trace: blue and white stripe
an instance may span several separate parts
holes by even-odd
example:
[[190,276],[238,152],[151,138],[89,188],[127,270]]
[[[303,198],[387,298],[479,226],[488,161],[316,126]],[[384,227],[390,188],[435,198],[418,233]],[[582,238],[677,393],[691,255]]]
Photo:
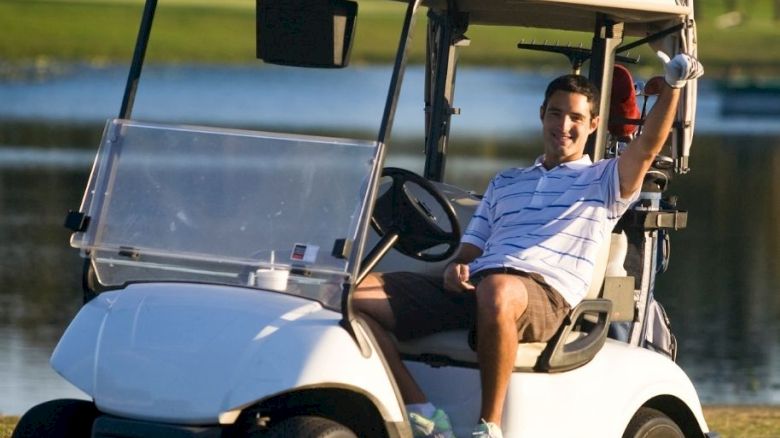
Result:
[[588,289],[599,247],[620,217],[638,196],[638,191],[625,200],[620,198],[617,159],[603,160],[593,164],[587,155],[579,160],[564,163],[548,171],[541,165],[541,156],[533,166],[522,169],[513,167],[494,176],[461,241],[482,248],[483,254],[469,265],[472,274],[487,268],[509,267],[540,274],[573,306],[581,301]]

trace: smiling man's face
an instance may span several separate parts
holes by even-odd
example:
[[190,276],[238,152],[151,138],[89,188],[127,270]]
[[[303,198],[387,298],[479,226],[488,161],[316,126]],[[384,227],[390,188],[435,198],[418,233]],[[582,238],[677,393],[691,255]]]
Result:
[[544,164],[546,168],[550,169],[564,162],[576,160],[582,157],[588,136],[597,129],[599,118],[591,116],[591,104],[585,95],[578,93],[557,90],[549,97],[546,108],[541,108],[541,116],[543,128],[544,154]]

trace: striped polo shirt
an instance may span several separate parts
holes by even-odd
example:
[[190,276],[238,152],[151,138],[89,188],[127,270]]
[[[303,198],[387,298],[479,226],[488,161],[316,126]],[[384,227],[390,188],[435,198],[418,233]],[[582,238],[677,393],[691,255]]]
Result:
[[573,306],[580,302],[587,292],[593,273],[595,262],[601,242],[609,236],[616,222],[638,195],[638,191],[625,200],[620,198],[617,159],[602,160],[594,164],[586,154],[582,159],[561,164],[550,170],[544,169],[541,156],[532,167],[509,169],[501,172],[492,179],[479,206],[465,231],[462,241],[479,247],[484,253],[469,265],[472,275],[486,268],[508,267],[539,274]]

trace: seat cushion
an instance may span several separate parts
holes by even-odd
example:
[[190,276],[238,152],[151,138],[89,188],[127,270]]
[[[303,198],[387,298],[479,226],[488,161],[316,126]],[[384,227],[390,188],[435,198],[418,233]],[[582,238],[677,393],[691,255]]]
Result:
[[[467,330],[452,330],[433,334],[425,337],[398,343],[399,350],[404,358],[426,362],[437,365],[456,365],[478,367],[477,353],[469,347],[468,338],[469,334]],[[516,357],[514,366],[516,370],[531,370],[536,364],[539,356],[546,346],[547,342],[536,342],[532,343],[520,343]],[[573,332],[566,341],[568,343],[582,336],[581,332]]]

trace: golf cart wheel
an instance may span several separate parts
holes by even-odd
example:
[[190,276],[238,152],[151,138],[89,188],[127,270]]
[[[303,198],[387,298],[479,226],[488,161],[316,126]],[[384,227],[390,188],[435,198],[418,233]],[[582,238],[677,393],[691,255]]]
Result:
[[305,416],[301,415],[288,418],[271,427],[263,437],[281,438],[286,437],[315,438],[357,438],[357,435],[345,426],[335,421],[326,418],[315,416]]
[[91,436],[93,423],[98,414],[96,407],[92,402],[73,399],[59,399],[42,403],[28,410],[20,419],[13,433],[11,438],[87,438]]
[[631,420],[622,438],[685,438],[685,436],[677,424],[670,418],[660,411],[652,408],[642,407],[637,412]]

